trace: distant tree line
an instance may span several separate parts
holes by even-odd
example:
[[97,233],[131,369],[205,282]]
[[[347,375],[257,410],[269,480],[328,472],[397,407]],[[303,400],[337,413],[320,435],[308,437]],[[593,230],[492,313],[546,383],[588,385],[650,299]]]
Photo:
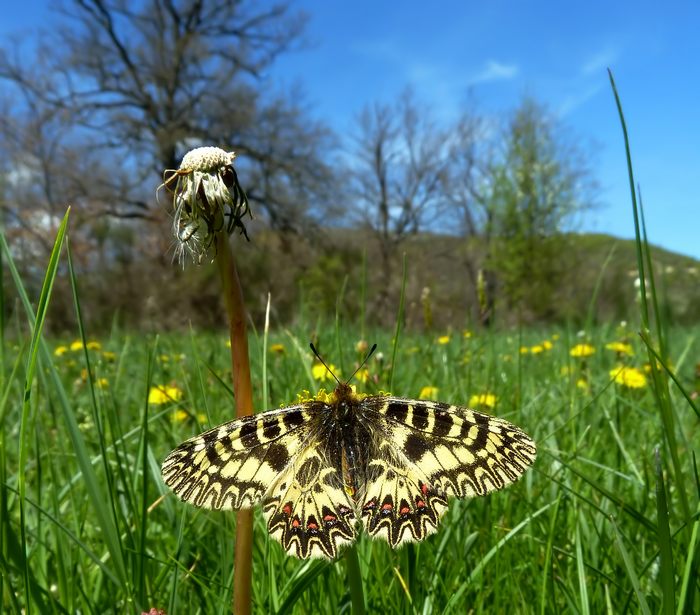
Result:
[[[506,117],[489,116],[467,101],[458,117],[446,123],[408,88],[394,102],[370,102],[359,112],[352,135],[338,135],[312,115],[299,88],[275,85],[267,75],[277,59],[303,45],[305,17],[285,4],[261,4],[250,1],[74,0],[61,5],[56,24],[29,48],[18,38],[0,49],[0,178],[2,226],[26,279],[38,285],[56,225],[68,205],[72,205],[71,247],[88,311],[103,326],[111,312],[128,325],[181,326],[186,314],[203,326],[219,318],[215,284],[173,265],[167,206],[156,204],[155,191],[164,169],[176,169],[184,152],[199,145],[215,145],[238,152],[237,170],[256,216],[250,235],[259,248],[237,247],[261,294],[273,289],[285,320],[301,305],[331,313],[347,275],[366,290],[366,318],[379,324],[393,321],[402,272],[402,252],[430,237],[444,233],[458,239],[426,250],[433,256],[448,246],[455,304],[433,307],[484,325],[500,320],[549,321],[563,317],[555,299],[580,263],[572,262],[566,248],[566,234],[596,201],[597,188],[586,149],[577,143],[556,116],[534,98],[526,98]],[[66,309],[53,315],[55,325],[70,327],[69,291],[65,288]],[[430,271],[422,281],[411,281],[416,298],[432,286]],[[352,246],[337,238],[354,237]]]

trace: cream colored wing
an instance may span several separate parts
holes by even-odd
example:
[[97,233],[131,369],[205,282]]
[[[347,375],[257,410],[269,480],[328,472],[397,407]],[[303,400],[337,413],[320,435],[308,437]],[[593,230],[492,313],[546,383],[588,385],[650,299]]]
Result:
[[449,496],[468,497],[485,494],[500,489],[517,480],[535,460],[536,446],[530,437],[516,426],[506,421],[467,409],[442,403],[379,396],[363,400],[363,412],[365,419],[375,425],[375,443],[380,455],[370,462],[362,504],[362,518],[368,533],[386,539],[394,546],[404,541],[421,540],[436,528]]
[[322,447],[316,444],[307,447],[297,455],[293,462],[279,477],[272,487],[271,494],[263,503],[263,510],[271,536],[281,543],[286,552],[300,558],[317,557],[336,558],[339,546],[355,541],[355,505],[345,491],[338,471],[329,464],[321,453]]
[[249,508],[262,501],[280,475],[292,464],[296,455],[303,450],[309,433],[309,419],[314,413],[323,412],[326,405],[310,403],[303,404],[266,412],[226,423],[184,442],[169,454],[163,462],[161,470],[165,483],[184,501],[199,507],[225,510]]

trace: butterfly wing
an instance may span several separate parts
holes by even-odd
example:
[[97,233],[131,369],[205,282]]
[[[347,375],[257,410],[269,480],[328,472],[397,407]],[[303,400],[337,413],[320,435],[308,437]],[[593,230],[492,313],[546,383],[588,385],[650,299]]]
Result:
[[320,443],[318,425],[331,410],[325,403],[308,402],[303,404],[266,412],[226,423],[184,442],[169,454],[163,463],[161,471],[166,484],[184,501],[199,507],[225,510],[247,508],[262,503],[270,535],[281,543],[286,551],[301,558],[314,557],[335,558],[338,546],[354,540],[355,506],[344,490],[338,472],[330,466],[322,452],[325,443]]
[[165,482],[179,498],[198,507],[227,510],[252,507],[263,500],[279,476],[290,464],[303,447],[308,437],[310,419],[318,410],[313,404],[307,403],[266,412],[226,423],[188,440],[172,451],[163,462],[161,472]]
[[270,534],[281,543],[285,551],[300,558],[317,557],[336,558],[338,547],[355,541],[355,506],[344,489],[338,471],[328,463],[328,457],[322,453],[326,443],[315,442],[300,453],[274,484],[271,495],[262,505]]
[[380,396],[363,399],[364,418],[376,426],[379,456],[368,465],[367,482],[363,496],[362,517],[368,533],[384,538],[394,546],[406,541],[421,540],[436,528],[449,496],[464,497],[483,495],[502,488],[518,479],[535,460],[536,446],[530,437],[517,427],[507,421],[464,408],[441,403]]

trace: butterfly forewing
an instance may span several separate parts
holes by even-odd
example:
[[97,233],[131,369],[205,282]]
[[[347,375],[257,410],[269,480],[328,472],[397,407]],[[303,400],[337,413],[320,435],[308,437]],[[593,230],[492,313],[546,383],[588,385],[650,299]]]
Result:
[[518,479],[535,460],[536,446],[530,437],[520,429],[507,421],[465,408],[437,402],[388,397],[373,397],[366,406],[384,418],[378,420],[385,432],[385,437],[396,443],[397,454],[408,467],[414,467],[417,473],[426,477],[429,486],[442,495],[460,497],[480,496],[502,488]]
[[188,440],[171,452],[162,464],[162,474],[166,484],[183,500],[199,507],[218,509],[232,509],[249,508],[261,502],[279,476],[288,466],[303,446],[308,436],[309,414],[318,411],[317,405],[303,404],[231,421]]

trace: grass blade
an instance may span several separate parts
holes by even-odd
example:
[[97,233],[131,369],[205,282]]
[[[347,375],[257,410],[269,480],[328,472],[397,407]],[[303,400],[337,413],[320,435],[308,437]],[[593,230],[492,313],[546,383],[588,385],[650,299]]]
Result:
[[[30,579],[26,537],[25,502],[26,482],[26,468],[28,452],[28,446],[26,436],[31,408],[31,393],[39,354],[39,350],[48,307],[58,268],[59,260],[65,237],[70,209],[68,209],[58,229],[43,282],[35,317],[30,307],[28,311],[29,321],[33,331],[29,349],[26,369],[19,438],[19,466],[18,485],[20,516],[20,526],[21,546],[24,556],[25,597],[28,612],[31,604],[29,589]],[[9,250],[5,244],[3,248],[9,259]]]
[[660,569],[660,580],[663,598],[662,612],[668,615],[672,615],[675,610],[674,581],[672,546],[666,492],[658,446],[655,452],[656,480],[656,494],[658,538],[661,564]]
[[[126,572],[126,568],[121,548],[118,530],[105,502],[112,500],[103,491],[93,468],[85,442],[61,379],[52,361],[52,357],[43,339],[39,337],[36,342],[43,362],[47,369],[49,380],[57,397],[59,407],[68,432],[73,453],[81,471],[88,499],[97,517],[102,537],[115,567],[115,575],[126,594],[130,595]],[[33,322],[34,314],[27,294],[20,276],[9,251],[4,236],[0,235],[0,246],[3,250],[19,296],[29,319]]]
[[644,615],[651,615],[650,609],[641,588],[638,576],[634,568],[633,561],[624,545],[623,540],[616,523],[612,517],[610,519],[614,532],[615,545],[618,549],[622,557],[623,563],[633,587],[634,592],[638,599],[640,610]]

